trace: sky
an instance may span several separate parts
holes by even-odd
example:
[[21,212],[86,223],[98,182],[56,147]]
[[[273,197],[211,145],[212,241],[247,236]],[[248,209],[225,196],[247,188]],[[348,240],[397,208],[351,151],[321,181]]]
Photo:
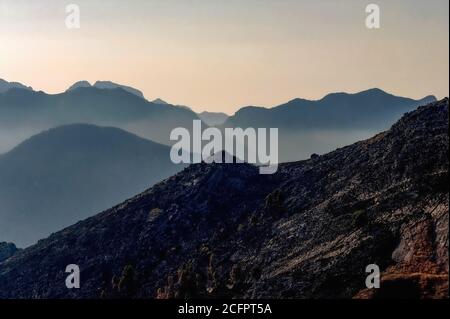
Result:
[[[329,0],[313,1],[291,0],[95,0],[0,0],[0,77],[9,81],[17,81],[49,93],[63,92],[73,83],[80,80],[108,80],[139,88],[148,99],[161,98],[171,103],[190,106],[196,111],[219,111],[232,114],[241,107],[251,105],[271,107],[298,97],[318,99],[331,92],[356,92],[376,87],[397,95],[418,98],[431,94],[440,98],[448,96],[449,78],[449,0],[371,0]],[[381,11],[381,24],[379,29],[367,29],[365,22],[367,14],[364,9],[370,3],[379,4]],[[66,29],[66,4],[79,4],[81,23],[80,29]]]

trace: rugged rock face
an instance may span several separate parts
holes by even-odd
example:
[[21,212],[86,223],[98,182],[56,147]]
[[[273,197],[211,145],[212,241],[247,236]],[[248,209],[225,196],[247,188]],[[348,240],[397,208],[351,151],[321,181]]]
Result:
[[[0,263],[0,298],[184,298],[201,297],[286,298],[421,298],[448,298],[448,166],[448,99],[422,107],[406,115],[389,130],[370,139],[309,160],[281,165],[276,175],[258,175],[258,168],[245,164],[192,165],[185,170],[122,204],[64,230]],[[65,287],[65,266],[77,263],[81,269],[81,289],[71,291]],[[381,268],[381,288],[375,291],[365,289],[366,267],[375,263]]]
[[15,245],[11,243],[1,242],[0,245],[0,263],[14,255],[18,250],[16,246]]

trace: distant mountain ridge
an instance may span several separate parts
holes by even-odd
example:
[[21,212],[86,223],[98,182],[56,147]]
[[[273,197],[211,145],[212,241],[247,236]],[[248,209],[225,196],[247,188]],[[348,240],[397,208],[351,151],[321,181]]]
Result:
[[378,89],[372,89],[353,94],[345,93],[332,93],[319,100],[295,99],[289,102],[272,108],[256,107],[246,107],[242,108],[227,120],[221,127],[260,128],[278,128],[279,134],[279,146],[280,162],[286,162],[307,159],[313,154],[322,154],[343,146],[371,136],[388,128],[404,114],[413,110],[419,106],[436,101],[435,96],[428,96],[419,100],[395,96]]
[[93,87],[101,89],[115,89],[120,88],[132,94],[142,98],[145,98],[143,93],[139,90],[132,87],[120,84],[115,83],[111,81],[96,81],[94,85],[92,85],[87,81],[79,81],[72,85],[67,91],[70,91],[81,87],[82,88]]
[[83,80],[75,83],[68,88],[67,91],[71,91],[76,89],[79,88],[85,88],[92,87],[92,85],[87,81]]
[[152,103],[165,105],[170,104],[165,101],[159,98],[158,98],[156,99],[150,102],[152,102]]
[[86,85],[82,83],[63,93],[50,95],[43,92],[37,92],[19,89],[12,89],[0,95],[0,132],[7,138],[8,132],[20,130],[33,131],[37,133],[43,130],[62,125],[82,123],[104,126],[111,126],[120,128],[156,142],[170,145],[170,132],[177,127],[192,127],[192,121],[198,118],[196,114],[190,110],[172,105],[155,104],[127,91],[121,87],[104,89]]
[[197,114],[187,107],[168,104],[160,99],[151,103],[136,93],[130,93],[127,87],[110,82],[101,89],[83,80],[64,93],[52,95],[40,92],[11,89],[4,93],[0,93],[0,153],[15,143],[21,142],[24,136],[57,126],[78,123],[117,127],[159,143],[170,145],[175,143],[169,139],[172,129],[180,127],[191,129],[193,120],[203,119],[205,129],[209,124],[223,129],[227,127],[279,128],[279,162],[295,161],[308,158],[313,154],[322,154],[337,148],[371,136],[380,131],[386,129],[403,115],[421,105],[434,101],[435,97],[431,96],[418,100],[395,96],[378,89],[373,89],[353,94],[343,93],[332,93],[319,100],[295,99],[289,102],[272,108],[252,107],[244,107],[230,117],[224,114],[209,112]]
[[0,156],[0,241],[10,241],[22,247],[29,245],[57,230],[87,217],[96,212],[110,207],[183,169],[183,165],[174,165],[169,158],[170,148],[141,138],[116,128],[100,127],[83,124],[75,124],[55,128],[32,137],[9,152]]
[[0,93],[4,93],[11,89],[16,89],[33,90],[32,87],[26,86],[18,82],[9,82],[5,80],[0,78]]
[[[418,100],[395,96],[384,91],[376,88],[352,94],[348,93],[331,93],[319,100],[309,100],[297,98],[286,103],[270,108],[251,106],[242,108],[229,118],[225,126],[254,127],[266,127],[272,125],[272,127],[307,129],[312,128],[319,128],[325,126],[329,128],[333,126],[338,127],[351,124],[363,126],[369,124],[377,124],[377,121],[387,114],[403,115],[406,112],[414,109],[418,106],[428,104],[436,101],[436,97],[430,95]],[[386,125],[386,123],[381,122],[381,125]]]

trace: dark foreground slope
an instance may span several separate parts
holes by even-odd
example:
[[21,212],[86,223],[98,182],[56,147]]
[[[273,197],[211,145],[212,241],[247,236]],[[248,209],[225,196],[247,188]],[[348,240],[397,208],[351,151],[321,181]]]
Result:
[[[277,174],[270,176],[259,175],[257,168],[245,164],[223,165],[194,165],[127,202],[62,231],[0,263],[0,297],[41,298],[141,297],[146,298],[197,297],[315,298],[354,297],[448,297],[448,99],[421,108],[405,116],[388,131],[374,137],[311,160],[283,165]],[[382,270],[382,288],[374,292],[365,290],[366,268],[370,264],[377,264]],[[65,266],[74,263],[81,267],[81,290],[68,290],[65,286]]]

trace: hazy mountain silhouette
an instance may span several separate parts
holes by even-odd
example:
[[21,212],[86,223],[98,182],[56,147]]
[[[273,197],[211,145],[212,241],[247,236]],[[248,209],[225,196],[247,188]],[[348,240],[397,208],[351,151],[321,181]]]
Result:
[[141,138],[116,128],[108,128],[78,124],[55,128],[32,137],[6,154],[0,156],[0,241],[9,241],[21,246],[28,245],[48,235],[52,232],[89,216],[94,213],[110,207],[143,190],[180,170],[182,166],[172,164],[169,156],[170,148]]
[[150,102],[157,104],[167,105],[168,103],[165,101],[159,98],[156,99]]
[[66,91],[70,91],[79,88],[84,88],[93,87],[101,89],[115,89],[120,88],[132,94],[142,98],[145,98],[142,92],[139,90],[129,86],[119,84],[109,81],[96,81],[94,85],[92,85],[87,81],[79,81],[75,83]]
[[198,113],[198,117],[206,124],[210,126],[217,126],[221,125],[225,123],[229,117],[227,114],[220,112],[211,112],[203,111],[205,112]]
[[[0,298],[262,298],[381,298],[448,298],[448,236],[449,196],[448,173],[449,167],[448,98],[407,114],[390,129],[371,138],[309,160],[283,164],[275,175],[260,175],[257,167],[247,164],[196,164],[122,204],[65,229],[14,255],[0,263]],[[64,272],[65,266],[75,262],[83,272],[81,289],[66,289]],[[365,289],[366,267],[370,264],[379,265],[381,272],[381,289]]]
[[69,91],[74,90],[78,88],[83,88],[92,87],[92,85],[87,81],[83,80],[75,83],[66,90]]
[[141,91],[129,86],[119,84],[109,81],[97,81],[94,85],[94,87],[101,89],[113,89],[120,88],[126,91],[139,97],[144,98],[144,96],[142,92]]
[[344,128],[365,129],[369,127],[377,129],[381,129],[392,124],[386,121],[393,122],[406,112],[413,110],[418,106],[436,101],[435,96],[428,96],[420,100],[416,100],[392,95],[378,89],[372,89],[355,94],[341,93],[332,93],[319,100],[295,99],[287,103],[273,108],[247,107],[240,109],[235,115],[230,117],[226,124],[241,127],[277,127],[285,129],[329,129]]
[[87,82],[83,81],[75,84],[73,89],[55,95],[19,89],[12,89],[0,94],[0,152],[4,152],[21,141],[26,137],[52,127],[75,123],[84,123],[117,127],[153,141],[169,145],[174,144],[169,139],[172,129],[178,127],[191,128],[193,120],[201,117],[212,125],[220,127],[264,128],[272,127],[279,128],[279,161],[284,162],[305,159],[314,153],[321,154],[368,137],[390,126],[405,113],[412,110],[418,106],[436,100],[433,96],[418,100],[395,96],[378,89],[373,89],[354,94],[340,93],[330,94],[320,100],[315,101],[296,99],[282,105],[269,109],[258,107],[244,107],[223,124],[219,124],[227,115],[205,112],[199,116],[187,107],[165,104],[158,100],[154,103],[148,101],[111,82],[103,82],[105,89],[89,86]]
[[413,110],[419,106],[436,101],[435,96],[428,96],[419,100],[395,96],[378,89],[371,89],[356,94],[340,93],[332,93],[319,100],[295,99],[287,103],[273,108],[253,107],[245,107],[241,109],[228,119],[222,127],[239,127],[243,128],[252,127],[256,128],[269,127],[279,128],[279,134],[280,162],[305,159],[314,153],[322,154],[329,151],[371,136],[376,133],[389,127],[405,113]]
[[9,82],[3,79],[0,79],[0,93],[3,93],[11,89],[16,88],[28,90],[33,90],[32,87],[29,87],[17,82]]
[[21,136],[23,131],[35,133],[57,126],[78,123],[83,123],[118,127],[159,143],[170,144],[169,136],[173,128],[180,127],[191,128],[193,119],[199,119],[195,113],[185,108],[169,105],[155,104],[128,92],[121,88],[109,89],[100,89],[96,87],[86,87],[84,83],[78,85],[73,89],[60,94],[51,95],[43,92],[37,92],[20,89],[11,89],[4,93],[0,94],[0,131],[3,139],[7,139],[10,145],[16,136]]

